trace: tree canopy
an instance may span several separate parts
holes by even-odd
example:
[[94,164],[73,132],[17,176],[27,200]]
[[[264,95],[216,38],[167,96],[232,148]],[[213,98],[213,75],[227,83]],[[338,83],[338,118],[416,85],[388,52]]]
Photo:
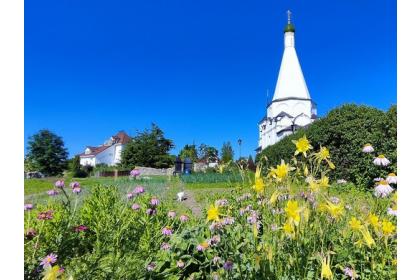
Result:
[[224,143],[223,144],[221,151],[221,160],[225,163],[230,162],[228,161],[233,161],[234,156],[234,152],[231,144],[229,141]]
[[42,172],[44,175],[51,176],[59,175],[66,169],[67,165],[67,159],[68,153],[63,141],[61,137],[48,130],[40,130],[39,132],[29,137],[28,146],[28,153],[26,159],[27,163],[30,163],[32,167],[36,167],[38,171]]

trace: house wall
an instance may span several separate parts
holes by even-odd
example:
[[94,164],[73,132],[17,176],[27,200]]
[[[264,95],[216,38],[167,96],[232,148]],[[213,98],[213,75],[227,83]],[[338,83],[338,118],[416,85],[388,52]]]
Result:
[[86,165],[95,166],[96,162],[96,161],[95,157],[91,157],[87,158],[81,157],[80,160],[80,164],[83,166],[88,166]]
[[115,164],[120,163],[121,161],[121,154],[123,149],[125,145],[120,144],[116,144],[115,146],[114,163]]
[[115,165],[114,159],[115,155],[115,145],[109,147],[100,153],[96,155],[96,164],[100,164],[100,163],[108,165]]

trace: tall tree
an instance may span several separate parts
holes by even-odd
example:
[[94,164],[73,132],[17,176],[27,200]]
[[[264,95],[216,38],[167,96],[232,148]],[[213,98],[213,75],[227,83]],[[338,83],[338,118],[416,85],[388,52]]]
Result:
[[198,158],[201,160],[208,162],[217,162],[218,160],[218,150],[214,147],[209,146],[205,144],[201,144],[198,149]]
[[169,155],[169,151],[174,147],[173,141],[164,137],[164,133],[156,124],[152,124],[151,129],[146,129],[142,132],[140,132],[127,144],[122,152],[121,158],[122,156],[121,164],[126,167],[131,168],[137,166],[141,166],[159,168],[166,168],[172,166],[174,158]]
[[234,152],[231,143],[228,141],[223,144],[221,151],[221,160],[225,163],[226,163],[233,160],[234,156]]
[[196,147],[194,144],[190,145],[189,146],[188,144],[183,147],[184,148],[180,151],[179,156],[183,161],[185,158],[189,158],[194,162],[196,162],[198,159],[198,155]]
[[41,172],[45,175],[50,176],[60,175],[67,167],[67,162],[66,162],[68,154],[67,150],[64,146],[62,138],[48,130],[41,130],[29,138],[28,145],[28,152],[27,157],[28,161],[32,162],[38,169]]

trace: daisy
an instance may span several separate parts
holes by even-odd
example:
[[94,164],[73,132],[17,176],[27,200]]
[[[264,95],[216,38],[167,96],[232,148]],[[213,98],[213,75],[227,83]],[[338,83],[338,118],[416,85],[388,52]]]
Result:
[[388,214],[392,216],[397,216],[397,212],[396,208],[395,210],[391,208],[388,208],[387,211]]
[[362,150],[364,153],[370,153],[374,152],[374,149],[372,145],[371,144],[368,144],[364,145],[364,146]]
[[380,155],[374,159],[373,163],[378,166],[388,166],[390,163],[390,161],[382,154]]
[[48,255],[41,261],[40,265],[42,265],[44,269],[45,268],[51,265],[52,264],[54,264],[57,260],[57,255],[52,253]]
[[390,193],[394,191],[394,189],[389,185],[387,181],[383,180],[379,182],[375,188],[374,191],[375,196],[380,197],[387,197]]
[[386,181],[390,184],[397,184],[397,177],[395,173],[391,173],[387,175]]

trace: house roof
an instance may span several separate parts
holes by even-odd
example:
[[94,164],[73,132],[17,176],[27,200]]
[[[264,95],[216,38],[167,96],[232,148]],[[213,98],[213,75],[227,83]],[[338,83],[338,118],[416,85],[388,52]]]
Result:
[[83,153],[78,156],[83,157],[92,157],[100,153],[110,147],[111,146],[106,146],[105,145],[97,147],[87,146],[87,149],[88,147],[91,151],[91,153],[87,154]]
[[119,132],[115,135],[112,137],[114,138],[116,142],[115,143],[123,144],[127,144],[131,139],[124,131],[121,131]]
[[88,154],[82,153],[78,155],[81,157],[93,157],[102,152],[111,146],[115,144],[121,144],[123,145],[128,143],[131,139],[124,131],[120,131],[115,135],[111,137],[112,141],[110,144],[105,144],[97,147],[91,146],[87,146],[91,151],[92,152]]

